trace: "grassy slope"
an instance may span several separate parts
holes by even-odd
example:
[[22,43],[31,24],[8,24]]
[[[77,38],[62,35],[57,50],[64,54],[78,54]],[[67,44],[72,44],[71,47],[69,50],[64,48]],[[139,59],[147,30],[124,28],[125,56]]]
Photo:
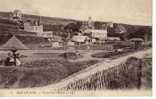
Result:
[[75,63],[64,60],[48,59],[49,60],[45,59],[47,60],[38,60],[33,62],[27,63],[18,68],[12,67],[0,67],[0,88],[19,88],[32,87],[36,87],[43,86],[57,82],[66,77],[87,67],[96,63],[98,61],[92,60],[94,61],[89,61],[77,62]]
[[[48,17],[42,16],[32,15],[24,14],[23,16],[23,20],[24,20],[28,19],[33,20],[41,18],[41,23],[46,24],[67,24],[73,22],[75,22],[75,20],[60,18],[52,17]],[[4,18],[9,19],[9,13],[7,12],[0,12],[0,18]]]

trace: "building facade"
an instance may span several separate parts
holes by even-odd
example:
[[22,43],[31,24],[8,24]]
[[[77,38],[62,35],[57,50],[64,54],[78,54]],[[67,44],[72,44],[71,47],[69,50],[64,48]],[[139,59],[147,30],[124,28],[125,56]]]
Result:
[[35,24],[30,23],[32,22],[25,22],[24,25],[24,31],[30,32],[34,32],[38,34],[37,35],[38,37],[51,38],[53,36],[53,32],[51,31],[43,31],[43,25],[41,25],[37,23],[36,24],[37,20],[35,23]]
[[88,29],[84,31],[85,33],[90,34],[91,34],[91,37],[94,38],[101,40],[107,40],[107,33],[108,35],[107,30],[102,30],[92,29]]
[[31,25],[31,23],[29,22],[25,22],[24,25],[24,31],[31,32],[37,32],[35,33],[43,32],[43,25]]

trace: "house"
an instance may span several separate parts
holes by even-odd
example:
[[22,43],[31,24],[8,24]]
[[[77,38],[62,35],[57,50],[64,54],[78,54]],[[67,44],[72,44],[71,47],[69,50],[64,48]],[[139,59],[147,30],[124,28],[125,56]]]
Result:
[[62,47],[59,42],[52,42],[52,47],[56,48],[61,47]]
[[52,45],[52,47],[57,48],[58,47],[62,47],[62,38],[59,36],[53,35],[50,41]]
[[53,37],[53,32],[51,31],[47,31],[43,32],[38,32],[37,35],[39,37],[49,38]]
[[118,37],[108,37],[107,40],[114,41],[119,41],[122,40]]
[[131,38],[129,41],[134,43],[134,48],[137,49],[142,46],[142,45],[144,41],[142,38]]
[[34,21],[34,23],[33,23],[29,21],[25,22],[24,23],[24,31],[30,32],[34,32],[37,33],[38,38],[39,37],[49,38],[53,36],[53,32],[51,31],[43,31],[43,25],[41,25],[40,26],[39,21]]
[[79,43],[85,43],[85,41],[89,38],[87,36],[79,35],[75,35],[77,36],[73,36],[72,41]]
[[68,41],[67,44],[69,46],[74,46],[75,44],[76,43],[72,41]]
[[33,24],[30,22],[24,22],[24,31],[31,32],[42,33],[43,31],[43,25],[39,25]]
[[91,29],[86,29],[84,32],[84,33],[89,34],[91,34],[91,37],[94,38],[101,40],[106,40],[107,38],[107,30],[105,28],[105,30]]

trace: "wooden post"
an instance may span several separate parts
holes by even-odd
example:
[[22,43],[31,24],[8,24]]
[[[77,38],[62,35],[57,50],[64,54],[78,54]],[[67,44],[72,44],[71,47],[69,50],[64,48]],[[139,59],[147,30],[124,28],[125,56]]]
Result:
[[142,67],[141,60],[139,60],[138,72],[137,70],[138,74],[137,72],[138,80],[137,86],[139,90],[140,89],[142,84],[142,80],[141,82],[142,76]]

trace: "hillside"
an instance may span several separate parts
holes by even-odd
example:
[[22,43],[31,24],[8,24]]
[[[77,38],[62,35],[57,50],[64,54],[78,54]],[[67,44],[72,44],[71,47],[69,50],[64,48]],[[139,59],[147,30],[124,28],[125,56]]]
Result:
[[[41,23],[44,24],[64,24],[62,25],[66,24],[65,25],[72,22],[75,22],[75,20],[67,19],[53,17],[49,17],[41,16],[33,15],[23,14],[23,20],[29,19],[30,20],[35,20],[40,18],[41,19]],[[0,20],[2,18],[9,19],[10,13],[8,12],[0,12]]]
[[[79,29],[75,29],[75,28],[73,24],[78,23],[82,24],[84,21],[68,19],[52,17],[48,17],[42,16],[33,15],[23,14],[23,20],[32,20],[32,21],[40,19],[41,21],[41,25],[42,23],[44,27],[44,31],[52,31],[56,32],[55,34],[62,36],[62,34],[59,34],[61,30],[65,35],[66,31],[65,29],[64,31],[64,27],[68,26],[66,25],[71,25],[68,27],[70,27],[76,30],[76,31]],[[148,38],[150,41],[152,38],[152,26],[134,25],[125,24],[121,23],[114,23],[114,28],[110,28],[108,32],[108,36],[114,36],[122,38],[120,39],[125,39],[126,36],[128,38],[139,37],[144,39],[144,36],[147,32],[150,36]],[[0,12],[0,35],[4,35],[4,33],[10,34],[11,33],[14,31],[15,32],[19,32],[17,28],[23,28],[22,26],[9,20],[9,16],[10,16],[9,12]],[[115,30],[118,24],[124,26],[127,31],[127,33],[123,35],[123,34],[116,33]],[[108,22],[95,21],[94,24],[95,28],[98,29],[102,29],[102,25],[107,23]],[[27,35],[27,34],[26,32],[21,32],[24,33]],[[74,30],[71,32],[74,33]],[[30,34],[32,33],[27,33]]]

